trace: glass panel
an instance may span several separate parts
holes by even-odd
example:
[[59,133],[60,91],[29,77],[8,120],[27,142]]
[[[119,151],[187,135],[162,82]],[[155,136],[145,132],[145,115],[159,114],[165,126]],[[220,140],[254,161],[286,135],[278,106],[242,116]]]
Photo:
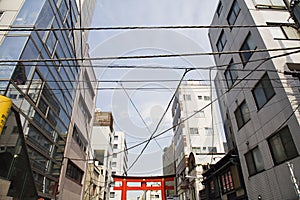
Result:
[[238,127],[239,128],[241,128],[244,124],[241,111],[240,108],[236,108],[238,109],[235,111],[235,115]]
[[[1,46],[0,47],[0,56],[1,60],[15,60],[19,58],[25,44],[28,38],[29,37],[6,37]],[[11,78],[12,73],[15,67],[15,64],[17,63],[9,62],[2,62],[0,66],[0,78]]]
[[26,0],[23,5],[14,23],[14,25],[34,25],[37,18],[43,5],[45,2],[45,0],[38,0],[40,1],[32,0]]
[[262,79],[262,85],[263,85],[266,97],[269,100],[275,93],[273,87],[269,78],[267,74],[266,73]]
[[245,154],[245,157],[247,165],[249,175],[252,175],[256,173],[255,167],[253,159],[251,152],[247,152],[249,153]]
[[41,89],[42,85],[42,81],[38,73],[35,72],[35,73],[31,82],[29,89],[28,94],[34,102],[36,102],[39,96]]
[[286,157],[283,145],[282,144],[279,134],[278,134],[274,136],[269,140],[270,146],[274,160],[275,164],[277,164],[283,162],[286,158]]
[[255,99],[257,105],[259,109],[265,104],[267,100],[262,86],[261,84],[258,84],[253,91],[253,92]]
[[242,118],[243,116],[244,123],[248,122],[250,119],[250,112],[248,107],[245,101],[241,106]]
[[288,128],[288,127],[285,128],[280,131],[280,134],[283,146],[284,146],[287,158],[288,159],[290,159],[296,157],[298,155],[297,150],[296,148],[290,132]]
[[252,154],[253,152],[253,157],[256,167],[256,171],[259,172],[263,170],[264,169],[264,165],[262,157],[260,152],[258,148],[254,148],[256,149],[253,149]]

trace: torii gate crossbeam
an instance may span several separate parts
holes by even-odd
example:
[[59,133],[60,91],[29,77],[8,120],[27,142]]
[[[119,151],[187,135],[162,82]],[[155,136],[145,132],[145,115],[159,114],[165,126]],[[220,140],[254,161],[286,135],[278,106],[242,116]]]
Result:
[[[127,190],[160,190],[161,192],[162,200],[166,200],[166,190],[174,190],[174,186],[170,186],[166,185],[166,182],[174,182],[175,175],[163,176],[142,177],[125,176],[119,176],[113,175],[114,182],[118,182],[122,183],[122,184],[118,186],[114,186],[114,190],[121,190],[122,192],[122,196],[121,200],[126,200],[127,192]],[[129,186],[126,184],[131,182],[140,183],[140,186]],[[152,186],[147,185],[148,182],[151,183],[156,182],[161,184]]]

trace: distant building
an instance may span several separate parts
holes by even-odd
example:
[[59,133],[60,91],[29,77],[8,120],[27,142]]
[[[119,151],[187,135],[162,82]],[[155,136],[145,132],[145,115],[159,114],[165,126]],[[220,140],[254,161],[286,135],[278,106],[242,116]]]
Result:
[[[114,175],[127,176],[128,162],[128,154],[125,133],[120,131],[115,131],[113,142],[113,153],[111,163],[111,167],[112,167],[111,171],[112,175]],[[121,191],[119,190],[113,190],[113,184],[109,185],[111,186],[109,198],[111,200],[121,200]]]
[[[180,199],[191,198],[198,199],[198,193],[203,187],[201,183],[202,176],[202,172],[207,169],[208,165],[217,162],[214,160],[224,156],[224,151],[223,142],[221,138],[221,129],[214,124],[217,124],[216,110],[212,109],[211,105],[212,99],[210,85],[207,85],[198,81],[185,81],[180,87],[173,102],[172,113],[174,129],[173,128],[174,136],[174,149],[177,183],[177,189],[176,194],[179,195]],[[194,159],[190,169],[188,166],[188,160],[191,155]],[[195,178],[191,182],[187,176],[192,176]]]
[[139,200],[160,200],[162,199],[161,194],[161,190],[146,190],[148,191],[144,191],[142,195],[140,196]]
[[94,120],[92,133],[91,140],[91,144],[92,150],[90,159],[95,159],[95,166],[102,169],[101,173],[104,177],[104,186],[100,192],[96,195],[102,200],[108,200],[110,192],[110,187],[112,183],[112,168],[113,146],[113,141],[115,133],[113,126],[113,117],[111,112],[104,112],[97,110],[94,114]]
[[96,199],[101,200],[102,200],[103,196],[101,196],[101,195],[105,189],[105,179],[103,173],[103,166],[99,165],[95,165],[95,162],[91,160],[90,162],[89,160],[86,176],[85,189],[84,200]]
[[[169,147],[165,147],[164,150],[162,158],[163,168],[163,174],[164,176],[173,175],[175,174],[175,169],[174,148],[174,144],[173,141]],[[166,190],[166,195],[167,197],[171,197],[175,195],[177,195],[176,194],[175,190]],[[176,185],[175,182],[173,183],[174,187]]]
[[[266,1],[250,0],[220,0],[211,25],[231,26],[250,26],[246,27],[210,28],[209,33],[211,45],[214,52],[220,52],[214,56],[218,71],[215,81],[227,141],[230,150],[235,149],[239,158],[248,199],[299,199],[298,183],[292,181],[291,169],[287,163],[293,164],[294,177],[300,177],[300,161],[299,152],[300,148],[299,105],[300,95],[299,88],[300,82],[298,76],[300,60],[298,49],[288,50],[288,48],[298,48],[300,44],[300,35],[283,1],[270,0]],[[234,187],[238,184],[234,179],[230,188],[223,188],[222,180],[214,188],[220,191],[218,198],[227,199],[235,191]],[[254,27],[267,24],[271,27]],[[227,53],[239,51],[239,53]],[[233,170],[228,172],[233,174]]]

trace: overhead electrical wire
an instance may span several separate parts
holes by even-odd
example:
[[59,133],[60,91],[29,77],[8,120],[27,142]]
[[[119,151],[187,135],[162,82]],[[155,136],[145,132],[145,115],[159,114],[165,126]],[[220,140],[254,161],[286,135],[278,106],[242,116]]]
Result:
[[[145,143],[149,143],[152,139],[153,138],[160,137],[158,136],[162,135],[176,127],[180,124],[191,118],[200,112],[207,107],[211,105],[215,102],[221,97],[228,93],[230,90],[229,88],[228,90],[224,92],[221,96],[213,100],[208,104],[202,108],[191,115],[181,120],[181,122],[176,124],[170,128],[167,129],[156,135],[152,135],[154,136],[149,138],[149,139],[139,143],[128,148],[127,147],[127,151],[131,149],[135,148]],[[290,55],[295,53],[299,53],[299,51],[293,51],[295,52],[290,52],[286,53],[283,55],[279,55],[267,58],[262,62],[258,64],[255,68],[241,79],[240,80],[235,82],[233,86],[234,87],[236,86],[244,80],[260,67],[263,64],[267,61],[271,60],[273,58],[278,58],[278,57]]]
[[[152,133],[152,132],[147,124],[143,118],[141,114],[135,104],[130,96],[126,90],[123,86],[121,82],[120,84],[129,100],[137,113],[138,113],[138,115],[147,129],[150,134]],[[163,152],[163,150],[162,148],[156,139],[154,139],[156,143]],[[126,172],[125,170],[123,174],[123,175],[126,174],[133,165],[131,165]],[[140,156],[141,155],[139,155],[136,160],[138,160]],[[168,156],[168,158],[171,163],[171,160],[169,158]]]
[[176,95],[183,80],[186,74],[191,71],[190,69],[186,69],[182,76],[174,93],[173,94],[171,99],[170,99],[166,109],[165,110],[162,116],[161,116],[159,121],[155,129],[152,133],[149,139],[146,143],[142,150],[140,152],[136,159],[133,162],[127,170],[127,172],[132,168],[141,156],[154,136],[160,125],[165,116],[169,109]]
[[30,31],[64,31],[73,29],[75,31],[96,31],[117,30],[150,30],[171,29],[212,29],[231,28],[229,29],[236,28],[267,28],[274,27],[289,26],[293,26],[293,24],[289,23],[277,23],[276,24],[272,24],[250,25],[181,25],[159,26],[117,26],[95,27],[90,27],[68,28],[41,28],[15,27],[7,28],[7,26],[1,26],[3,27],[2,29],[0,25],[0,30],[3,31],[14,31],[18,32],[25,31],[25,32]]
[[236,54],[247,53],[266,52],[283,51],[300,49],[300,47],[298,46],[293,46],[295,47],[277,48],[262,49],[248,50],[229,51],[215,52],[204,52],[188,53],[168,54],[164,54],[142,55],[122,56],[118,56],[96,57],[75,58],[71,58],[41,59],[0,59],[0,63],[6,63],[13,62],[11,63],[22,62],[42,62],[63,61],[80,61],[84,60],[89,61],[110,60],[118,60],[137,59],[141,59],[162,58],[167,58],[180,57],[201,56],[215,55]]

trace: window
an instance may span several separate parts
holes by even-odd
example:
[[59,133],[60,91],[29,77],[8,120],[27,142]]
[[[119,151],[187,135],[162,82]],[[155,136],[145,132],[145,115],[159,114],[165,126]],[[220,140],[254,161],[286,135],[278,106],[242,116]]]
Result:
[[116,167],[116,162],[112,162],[111,166],[114,167]]
[[113,153],[113,158],[117,158],[117,154],[115,153]]
[[292,39],[299,40],[300,38],[300,34],[297,29],[292,26],[281,26],[281,29],[284,34],[285,38],[288,39]]
[[82,113],[85,117],[87,120],[89,124],[90,122],[92,117],[84,100],[82,96],[80,96],[79,103],[79,107]]
[[224,75],[225,73],[225,77],[227,84],[228,88],[231,88],[234,83],[237,79],[238,75],[237,74],[237,68],[235,64],[234,65],[232,60],[231,60],[227,69],[226,68]]
[[215,147],[208,147],[209,154],[210,153],[217,153],[217,148]]
[[83,137],[81,132],[79,130],[76,125],[74,125],[73,130],[72,136],[73,138],[82,150],[85,151],[87,146],[86,142],[87,143],[84,139],[84,137]]
[[110,192],[110,198],[115,198],[115,192]]
[[282,163],[295,157],[298,156],[298,153],[296,148],[292,137],[290,131],[288,127],[286,126],[274,135],[268,139],[268,142],[269,146],[274,162],[276,165]]
[[243,127],[250,119],[250,112],[248,107],[246,101],[243,101],[235,111],[235,116],[237,123],[239,129]]
[[256,8],[281,8],[281,9],[285,8],[285,6],[284,1],[280,0],[253,0],[254,3]]
[[118,140],[118,136],[114,136],[114,140]]
[[223,194],[224,193],[230,192],[230,191],[234,190],[234,185],[231,171],[230,170],[226,172],[220,176],[220,181]]
[[245,154],[245,157],[248,170],[249,176],[251,176],[260,172],[264,170],[264,165],[262,157],[258,147],[256,147]]
[[206,127],[204,128],[205,130],[205,135],[208,136],[214,135],[213,134],[213,129],[211,128]]
[[201,147],[192,147],[192,150],[196,155],[201,153]]
[[198,129],[199,128],[190,128],[190,134],[195,135],[195,134],[199,134]]
[[223,29],[220,35],[216,45],[218,52],[222,52],[224,48],[227,41],[226,36],[224,32],[224,31]]
[[256,104],[258,108],[259,109],[263,107],[275,94],[275,92],[272,85],[268,75],[266,72],[257,84],[252,91]]
[[186,100],[190,101],[191,99],[191,95],[187,94],[184,94],[183,96],[184,100]]
[[234,25],[235,22],[237,18],[240,11],[240,8],[237,2],[237,0],[235,0],[232,5],[231,10],[230,8],[229,14],[227,18],[228,24],[230,25]]
[[217,9],[216,13],[217,11],[218,16],[220,16],[223,8],[222,2],[220,1],[218,5]]
[[118,144],[114,144],[113,147],[113,149],[118,149]]
[[95,94],[94,90],[88,75],[86,71],[85,70],[84,79],[84,87],[88,92],[92,99],[94,98]]
[[204,100],[206,101],[210,101],[211,100],[210,96],[204,96]]
[[82,180],[83,174],[84,172],[82,170],[69,160],[68,161],[66,175],[68,177],[72,179],[76,182],[80,184]]
[[198,96],[198,100],[202,100],[204,98],[202,96]]
[[[253,37],[251,33],[249,31],[249,34],[247,36],[240,49],[240,51],[247,51],[254,50],[256,49],[256,45],[254,43]],[[244,65],[248,62],[253,53],[254,52],[242,52],[244,53],[240,53],[240,56]]]
[[203,110],[201,111],[194,111],[195,117],[200,118],[204,118],[205,116],[205,114]]

